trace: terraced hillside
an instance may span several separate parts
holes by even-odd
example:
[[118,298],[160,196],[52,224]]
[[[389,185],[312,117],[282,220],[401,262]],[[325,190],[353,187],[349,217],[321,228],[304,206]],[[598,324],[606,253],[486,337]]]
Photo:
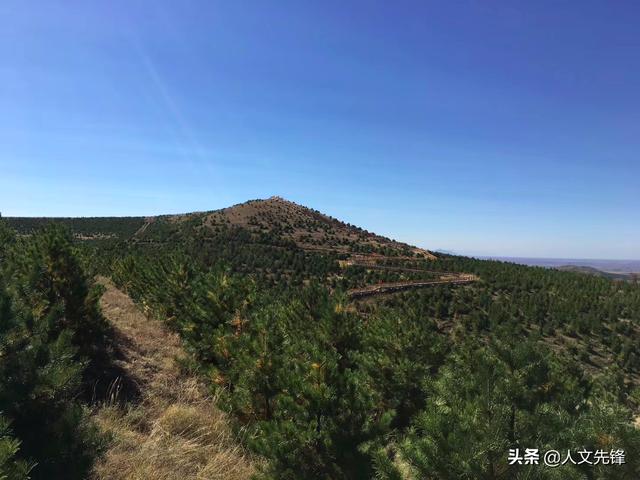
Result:
[[[272,284],[299,284],[314,279],[331,286],[351,290],[373,287],[382,284],[400,285],[401,289],[424,286],[435,280],[446,283],[461,280],[454,276],[443,276],[428,266],[438,257],[431,252],[375,234],[327,215],[279,197],[275,196],[264,200],[253,200],[219,210],[184,214],[146,217],[70,218],[8,218],[9,224],[23,235],[29,235],[45,224],[52,222],[62,223],[70,228],[78,241],[110,245],[114,255],[126,248],[137,248],[143,251],[154,252],[179,248],[208,265],[224,262],[237,272],[254,276]],[[369,288],[368,295],[395,291],[396,288]]]
[[269,241],[269,239],[305,250],[343,254],[365,253],[389,256],[408,256],[412,258],[435,259],[434,255],[426,250],[417,248],[367,231],[314,210],[276,196],[265,200],[253,200],[240,204],[214,211],[154,217],[147,218],[143,227],[132,236],[132,240],[140,242],[164,242],[188,235],[196,234],[201,237],[210,239],[229,229],[239,229],[247,231],[258,240]]

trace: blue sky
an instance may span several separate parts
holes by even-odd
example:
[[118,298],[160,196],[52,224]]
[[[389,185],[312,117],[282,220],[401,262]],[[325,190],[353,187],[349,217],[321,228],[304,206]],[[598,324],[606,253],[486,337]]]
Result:
[[453,1],[449,2],[297,1],[46,1],[4,0],[0,7],[0,212],[6,216],[144,215],[215,209],[250,199],[280,195],[376,232],[425,247],[469,254],[593,258],[640,258],[640,3],[633,1]]

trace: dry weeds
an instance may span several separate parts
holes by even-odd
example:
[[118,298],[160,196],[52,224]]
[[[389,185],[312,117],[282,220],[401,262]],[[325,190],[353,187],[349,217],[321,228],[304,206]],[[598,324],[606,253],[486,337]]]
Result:
[[138,386],[142,397],[135,402],[121,402],[121,382],[113,382],[111,398],[95,411],[94,417],[100,428],[112,438],[109,448],[95,466],[93,478],[97,480],[160,480],[213,479],[238,480],[250,478],[255,471],[254,462],[238,443],[230,427],[228,416],[216,407],[216,403],[196,377],[182,372],[176,360],[184,356],[178,337],[167,331],[160,322],[145,317],[130,299],[107,279],[101,278],[100,282],[107,288],[100,303],[104,313],[114,326],[125,356],[118,362]]

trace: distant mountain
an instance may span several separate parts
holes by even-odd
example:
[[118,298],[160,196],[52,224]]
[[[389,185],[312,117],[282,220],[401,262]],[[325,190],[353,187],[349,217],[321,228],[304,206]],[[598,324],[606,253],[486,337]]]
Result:
[[452,255],[457,256],[461,255],[460,253],[450,250],[439,248],[435,248],[437,249],[433,249],[433,252],[442,254],[447,255]]
[[566,271],[598,276],[606,278],[613,280],[630,281],[635,278],[633,273],[623,273],[607,272],[597,269],[593,267],[585,266],[569,265],[565,265],[555,268],[561,271]]
[[640,260],[601,259],[552,258],[518,257],[502,257],[494,256],[486,257],[478,257],[484,259],[497,260],[531,266],[538,266],[552,268],[569,267],[567,266],[580,267],[590,267],[602,272],[627,274],[630,273],[640,273]]

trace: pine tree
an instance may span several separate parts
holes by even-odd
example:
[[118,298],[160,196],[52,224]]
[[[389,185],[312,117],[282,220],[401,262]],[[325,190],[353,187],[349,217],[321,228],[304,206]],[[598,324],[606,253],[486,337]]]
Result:
[[85,332],[78,333],[75,329],[88,326],[95,311],[89,307],[92,300],[69,244],[52,229],[28,239],[17,241],[7,251],[0,278],[0,398],[0,411],[11,423],[11,427],[19,443],[7,443],[7,452],[36,464],[30,474],[33,479],[79,479],[85,477],[97,447],[98,438],[86,418],[83,407],[78,401],[86,362],[79,352],[77,341],[91,337]]

